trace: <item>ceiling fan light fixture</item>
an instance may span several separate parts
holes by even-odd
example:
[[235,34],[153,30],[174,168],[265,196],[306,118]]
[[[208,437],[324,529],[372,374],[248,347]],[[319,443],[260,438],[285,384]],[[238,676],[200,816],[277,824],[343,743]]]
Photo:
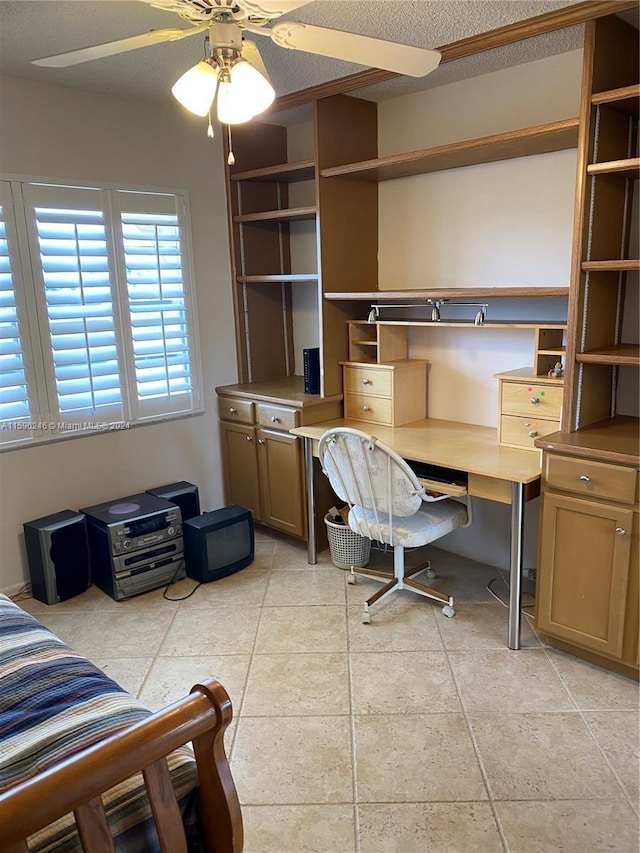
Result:
[[220,75],[220,83],[217,102],[217,114],[220,121],[226,124],[239,124],[248,121],[268,108],[273,102],[275,98],[275,90],[262,74],[245,60],[239,59],[228,72],[222,71]]
[[203,117],[207,115],[213,103],[218,83],[218,70],[212,66],[208,61],[202,60],[182,75],[176,82],[172,88],[172,93],[181,105],[194,114]]

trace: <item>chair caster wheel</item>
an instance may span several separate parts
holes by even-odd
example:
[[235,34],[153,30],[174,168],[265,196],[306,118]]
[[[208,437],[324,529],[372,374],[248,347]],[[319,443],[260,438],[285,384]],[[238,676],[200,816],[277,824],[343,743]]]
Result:
[[436,578],[436,572],[430,567],[426,569],[426,575],[429,579],[433,579]]
[[371,620],[371,616],[368,610],[364,610],[362,614],[362,623],[365,624],[370,624]]
[[349,574],[347,577],[347,583],[352,584],[352,585],[356,584],[356,578],[355,574]]
[[455,615],[455,611],[453,607],[449,605],[445,605],[442,609],[442,613],[447,617],[450,618],[454,616]]

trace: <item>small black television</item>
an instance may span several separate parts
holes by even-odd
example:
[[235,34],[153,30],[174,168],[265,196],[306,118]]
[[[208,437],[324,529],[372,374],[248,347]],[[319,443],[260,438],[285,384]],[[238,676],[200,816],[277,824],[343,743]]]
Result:
[[235,505],[230,505],[186,520],[183,525],[186,573],[188,577],[203,583],[214,581],[234,573],[248,566],[254,560],[254,534],[253,517],[251,511]]

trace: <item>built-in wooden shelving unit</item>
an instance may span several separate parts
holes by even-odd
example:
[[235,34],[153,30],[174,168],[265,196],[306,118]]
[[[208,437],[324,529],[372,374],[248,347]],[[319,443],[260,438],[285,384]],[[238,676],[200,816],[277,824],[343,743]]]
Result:
[[298,161],[255,169],[231,173],[230,178],[231,182],[244,181],[269,182],[281,182],[285,183],[312,180],[315,175],[315,161],[310,160]]
[[581,267],[583,271],[621,271],[640,270],[640,259],[614,259],[610,260],[601,260],[583,261]]
[[318,274],[270,274],[268,275],[256,275],[244,276],[240,275],[235,278],[240,283],[254,283],[258,284],[263,283],[292,282],[290,283],[301,282],[318,282]]
[[567,297],[569,291],[569,287],[501,287],[485,288],[449,288],[425,290],[374,291],[358,292],[325,292],[324,298],[328,300],[354,300],[372,302],[398,301],[409,302],[423,302],[431,300],[479,298],[536,298]]
[[263,222],[274,221],[274,222],[307,220],[314,219],[316,214],[316,210],[315,206],[310,206],[306,207],[291,208],[236,215],[232,219],[237,223]]
[[591,102],[593,106],[605,105],[630,115],[638,116],[640,111],[640,85],[634,84],[628,86],[601,92],[593,93],[591,97]]
[[592,164],[587,166],[587,173],[590,175],[615,174],[625,177],[636,178],[640,177],[640,157],[626,159]]
[[322,169],[320,173],[322,177],[351,177],[373,182],[393,179],[472,165],[552,152],[577,147],[579,119],[575,118],[460,142],[354,163]]
[[582,353],[576,353],[575,358],[577,362],[615,365],[625,365],[640,366],[640,346],[633,344],[619,344],[619,345],[593,350]]

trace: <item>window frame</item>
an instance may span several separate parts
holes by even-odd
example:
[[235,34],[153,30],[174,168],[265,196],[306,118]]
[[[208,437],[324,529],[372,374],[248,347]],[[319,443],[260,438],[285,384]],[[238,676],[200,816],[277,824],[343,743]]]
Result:
[[[31,418],[28,428],[0,425],[0,453],[50,442],[190,417],[204,413],[204,392],[197,306],[197,294],[189,199],[186,189],[117,184],[110,182],[83,182],[13,174],[0,174],[0,203],[4,209],[12,280]],[[122,419],[102,422],[95,419],[76,423],[59,412],[55,376],[52,372],[50,333],[42,272],[40,265],[34,207],[25,200],[24,185],[43,186],[54,195],[59,189],[60,207],[64,207],[64,194],[70,190],[96,190],[101,200],[106,240],[123,412]],[[156,213],[152,196],[159,196],[174,202],[179,238],[191,387],[189,407],[144,413],[140,411],[132,345],[132,330],[121,215],[120,194],[148,196],[151,203],[145,213]],[[168,394],[163,400],[172,401]]]

